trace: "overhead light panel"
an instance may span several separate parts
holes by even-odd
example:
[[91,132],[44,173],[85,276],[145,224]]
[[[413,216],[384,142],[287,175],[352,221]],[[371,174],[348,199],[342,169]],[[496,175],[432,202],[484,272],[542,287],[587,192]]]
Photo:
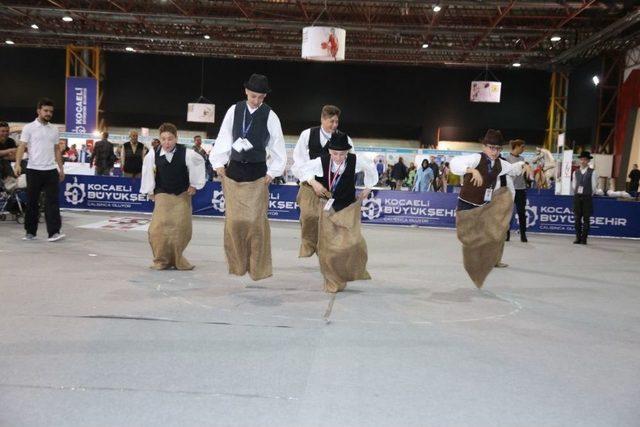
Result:
[[549,39],[553,42],[557,42],[561,40],[562,38],[559,36],[553,36]]
[[433,11],[437,13],[437,12],[441,11],[442,7],[439,5],[434,5],[433,7]]
[[132,47],[128,46],[124,49],[128,52],[135,52],[135,49]]
[[425,49],[429,47],[429,44],[427,43],[423,43],[422,46],[423,49]]
[[204,37],[203,35],[204,39],[209,40],[211,37],[208,35],[204,35]]
[[15,43],[11,40],[8,39],[4,42],[9,45],[14,45]]
[[32,29],[37,30],[39,29],[39,26],[36,24],[32,24],[31,27]]
[[65,16],[61,19],[65,22],[72,22],[73,20],[74,19],[70,16]]
[[521,67],[521,63],[517,62],[516,62],[512,64],[512,66],[517,68],[520,67]]

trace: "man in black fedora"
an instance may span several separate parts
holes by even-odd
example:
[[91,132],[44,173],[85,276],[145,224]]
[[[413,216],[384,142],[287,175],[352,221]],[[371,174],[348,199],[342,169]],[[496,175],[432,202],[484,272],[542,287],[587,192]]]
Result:
[[483,146],[482,152],[454,157],[450,163],[451,172],[462,177],[463,185],[458,200],[456,223],[458,238],[463,245],[463,256],[465,268],[473,282],[480,288],[493,267],[507,267],[501,261],[502,253],[513,207],[513,198],[511,192],[505,187],[500,187],[500,176],[506,175],[517,176],[522,174],[525,167],[523,160],[512,164],[500,158],[504,139],[500,130],[489,129],[481,142]]
[[221,178],[225,200],[225,222],[224,245],[230,274],[243,275],[248,272],[253,280],[259,280],[272,275],[270,232],[267,215],[269,193],[268,186],[274,178],[283,175],[286,163],[286,148],[279,118],[264,101],[270,90],[267,76],[254,73],[244,84],[246,99],[238,102],[228,109],[223,120],[219,133],[210,155],[210,159],[213,167]]
[[574,211],[576,239],[573,243],[586,245],[590,226],[590,219],[593,212],[593,194],[597,188],[598,176],[595,170],[589,167],[589,161],[593,158],[589,151],[583,151],[579,156],[579,169],[573,172],[572,181],[572,187],[574,194]]
[[[333,293],[343,291],[349,281],[371,279],[366,269],[367,257],[366,243],[361,233],[361,201],[366,198],[379,179],[373,161],[350,152],[352,146],[346,133],[336,131],[330,138],[326,145],[328,152],[301,165],[299,173],[303,181],[307,182],[320,199],[319,208],[318,238],[317,251],[322,273],[325,279],[324,288],[325,292]],[[356,198],[355,174],[363,171],[365,188]]]

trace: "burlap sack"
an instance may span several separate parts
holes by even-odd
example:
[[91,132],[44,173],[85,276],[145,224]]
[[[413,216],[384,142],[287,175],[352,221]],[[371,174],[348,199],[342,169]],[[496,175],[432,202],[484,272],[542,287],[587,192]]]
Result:
[[178,196],[172,194],[160,193],[155,196],[155,204],[151,221],[148,232],[149,240],[154,258],[154,262],[151,268],[161,270],[173,267],[179,270],[189,270],[194,268],[182,254],[192,237],[192,210],[191,197],[185,192]]
[[[325,279],[324,290],[331,293],[342,291],[346,286],[346,282],[350,281],[371,279],[366,267],[368,257],[366,243],[361,232],[361,202],[357,201],[337,213],[333,209],[326,211],[321,208],[320,212],[318,246],[318,254],[321,271]],[[327,199],[321,199],[322,207]]]
[[296,200],[299,206],[300,212],[301,236],[301,242],[299,252],[299,257],[310,257],[317,252],[318,236],[318,222],[319,224],[321,206],[319,197],[315,193],[312,187],[306,183],[301,183]]
[[481,289],[487,276],[502,257],[504,241],[509,225],[513,208],[513,201],[511,193],[505,186],[495,191],[491,202],[483,206],[469,210],[457,211],[456,218],[457,237],[463,246],[463,260],[465,269],[476,286]]
[[248,272],[252,280],[260,280],[272,276],[272,258],[271,253],[270,230],[267,213],[268,208],[269,192],[264,178],[249,182],[237,182],[225,176],[222,181],[225,204],[225,216],[224,245],[229,272],[231,274],[242,276]]

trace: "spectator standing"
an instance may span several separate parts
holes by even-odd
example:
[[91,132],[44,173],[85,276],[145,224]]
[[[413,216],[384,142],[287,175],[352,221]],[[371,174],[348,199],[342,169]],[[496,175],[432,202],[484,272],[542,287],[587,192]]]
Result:
[[[16,153],[16,158],[21,159],[26,148],[30,154],[26,170],[27,180],[27,195],[28,199],[25,220],[25,226],[26,234],[23,240],[31,241],[36,239],[39,216],[39,197],[43,190],[45,194],[45,216],[46,226],[50,242],[58,241],[66,236],[60,233],[61,221],[59,206],[59,183],[64,180],[64,169],[59,144],[59,130],[50,123],[54,109],[54,103],[50,99],[42,98],[37,105],[37,118],[32,122],[24,126],[20,139],[20,144]],[[22,173],[21,162],[15,162],[15,175],[19,177]]]
[[108,139],[109,136],[108,132],[103,132],[101,140],[96,142],[94,146],[93,152],[92,165],[95,166],[96,175],[107,176],[111,174],[116,158],[113,144]]

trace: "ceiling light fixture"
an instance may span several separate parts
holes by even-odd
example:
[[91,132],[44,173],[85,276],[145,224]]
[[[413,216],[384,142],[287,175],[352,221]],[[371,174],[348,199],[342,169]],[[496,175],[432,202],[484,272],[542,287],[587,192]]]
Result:
[[516,62],[512,64],[512,66],[518,68],[516,67],[521,67],[521,63],[517,62]]
[[423,49],[425,49],[429,47],[429,44],[427,43],[423,43],[422,46]]
[[209,40],[211,37],[208,35],[204,35],[204,37],[203,35],[204,39]]
[[442,7],[439,5],[434,5],[433,7],[433,11],[437,13],[437,12],[441,11]]
[[135,49],[133,47],[127,46],[125,49],[126,51],[131,52],[135,52]]
[[31,27],[32,29],[37,30],[39,29],[39,26],[36,24],[32,24]]
[[553,36],[549,39],[553,42],[557,42],[561,40],[562,38],[559,36]]
[[15,43],[11,40],[6,40],[5,43],[9,45],[14,45]]
[[597,86],[599,85],[600,81],[599,77],[597,76],[593,76],[592,79],[594,85]]
[[65,16],[61,19],[65,22],[72,22],[73,20],[74,19],[70,16]]

